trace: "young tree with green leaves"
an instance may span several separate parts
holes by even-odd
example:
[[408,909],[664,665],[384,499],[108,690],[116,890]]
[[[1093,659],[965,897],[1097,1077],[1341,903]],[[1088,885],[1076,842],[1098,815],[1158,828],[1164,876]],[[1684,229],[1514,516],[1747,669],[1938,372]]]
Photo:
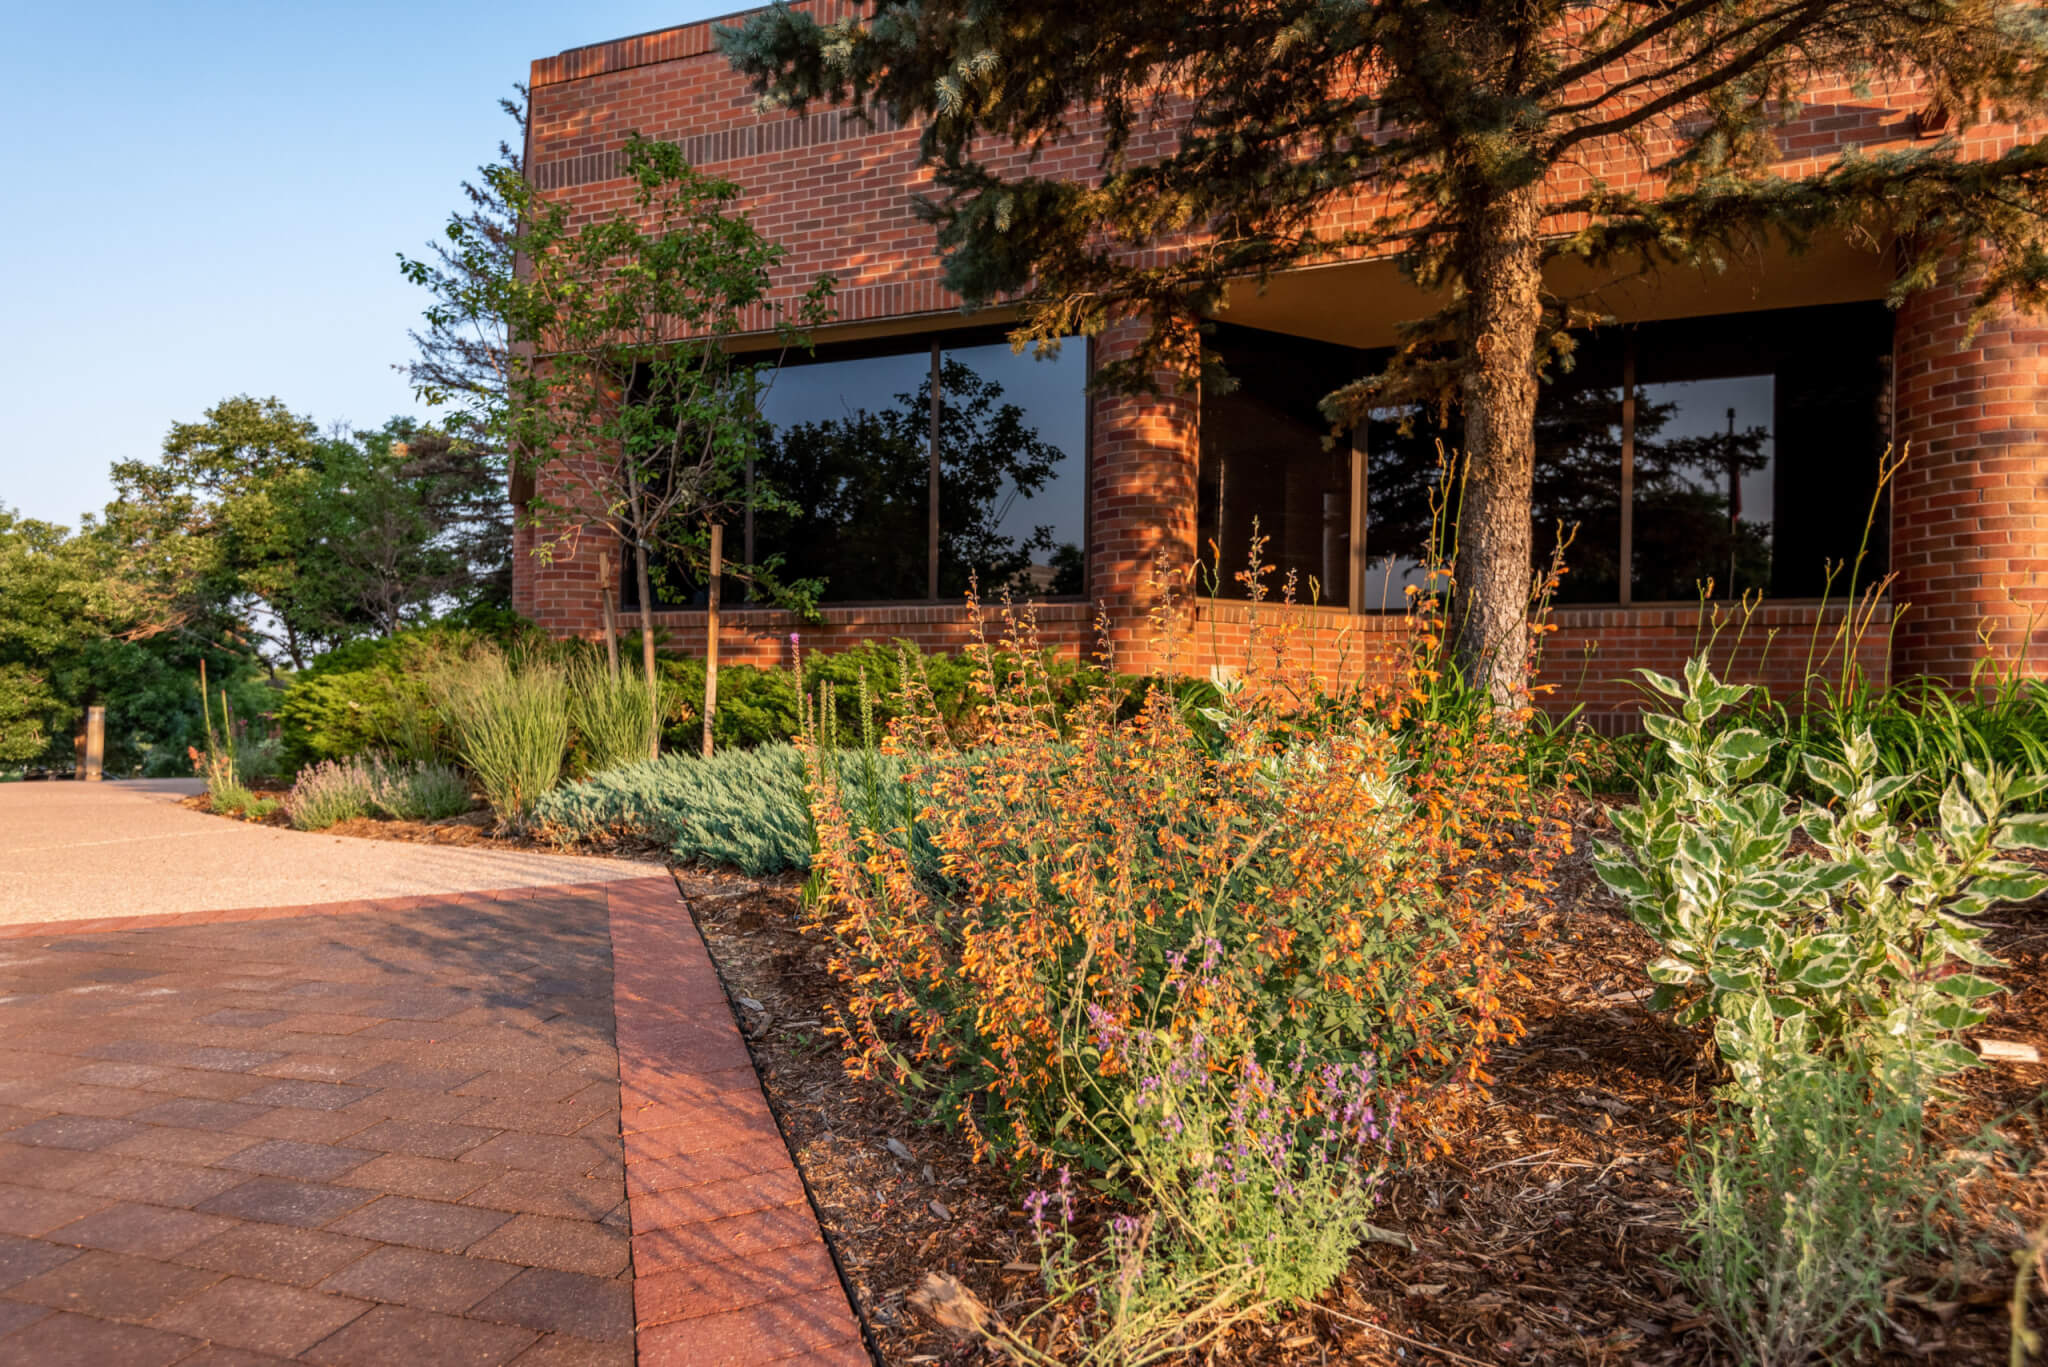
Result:
[[[1898,292],[1929,284],[1952,261],[1974,274],[1980,308],[2048,300],[2047,147],[2033,131],[1991,160],[1965,158],[1955,135],[1902,150],[1843,157],[1809,174],[1782,175],[1775,131],[1798,115],[1800,93],[1818,85],[1913,80],[1957,130],[1978,117],[2024,120],[2042,113],[2048,86],[2048,29],[2034,7],[2010,0],[1374,0],[1134,0],[1112,5],[1069,0],[877,0],[832,25],[778,4],[721,33],[723,49],[764,95],[795,108],[841,101],[920,127],[948,284],[973,304],[1022,299],[1021,338],[1046,340],[1149,314],[1149,338],[1103,380],[1141,388],[1161,366],[1198,371],[1196,321],[1220,308],[1230,283],[1322,261],[1389,256],[1442,307],[1409,323],[1392,366],[1328,395],[1324,413],[1341,428],[1386,405],[1423,400],[1458,411],[1467,468],[1459,525],[1460,652],[1467,678],[1503,699],[1519,696],[1527,662],[1534,418],[1540,381],[1570,356],[1569,326],[1591,321],[1583,302],[1554,293],[1544,268],[1566,259],[1601,267],[1714,267],[1773,238],[1798,247],[1830,229],[1899,244]],[[1101,130],[1099,174],[1074,178],[1010,154]],[[1627,188],[1574,180],[1608,153],[1633,152],[1640,166],[1656,147],[1652,176]]]
[[[672,570],[701,577],[708,569],[709,529],[747,507],[781,508],[776,492],[746,479],[754,448],[758,355],[732,351],[730,341],[767,321],[783,348],[807,344],[807,329],[828,318],[833,281],[823,276],[793,303],[773,299],[770,287],[785,250],[760,234],[737,208],[738,186],[693,170],[675,145],[634,136],[626,147],[626,175],[634,185],[631,208],[578,223],[570,203],[541,194],[503,161],[480,172],[519,228],[508,244],[459,215],[451,217],[441,266],[406,259],[406,275],[436,295],[426,316],[431,330],[501,328],[515,355],[503,398],[471,392],[475,420],[518,467],[536,472],[538,490],[522,511],[541,534],[535,553],[550,557],[590,532],[613,537],[629,551],[638,588],[644,673],[650,708],[658,710],[651,567],[658,557]],[[726,567],[772,596],[781,591],[772,563]]]

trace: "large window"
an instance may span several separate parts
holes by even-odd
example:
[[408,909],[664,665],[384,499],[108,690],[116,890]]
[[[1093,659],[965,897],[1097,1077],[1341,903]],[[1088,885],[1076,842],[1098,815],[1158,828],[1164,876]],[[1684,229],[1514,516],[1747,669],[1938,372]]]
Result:
[[1199,554],[1208,564],[1220,561],[1219,592],[1228,597],[1243,597],[1246,588],[1236,575],[1245,567],[1255,535],[1264,540],[1263,560],[1275,570],[1265,587],[1276,596],[1291,573],[1299,600],[1349,606],[1352,588],[1352,451],[1316,410],[1320,398],[1363,372],[1360,352],[1278,333],[1218,324],[1212,339],[1235,386],[1202,396],[1197,507]]
[[[779,556],[782,581],[815,581],[822,603],[957,601],[974,578],[990,600],[1002,589],[1038,598],[1083,594],[1086,538],[1087,346],[1072,338],[1054,355],[1016,354],[996,328],[938,335],[842,344],[792,359],[766,379],[760,401],[761,433],[750,476],[757,501],[740,527],[727,529],[727,554],[749,564]],[[664,586],[656,597],[670,607],[702,604],[705,595],[693,585]],[[746,589],[729,586],[726,602],[745,602]]]
[[[1829,565],[1852,561],[1862,541],[1888,429],[1890,314],[1875,303],[1687,319],[1606,329],[1578,338],[1570,366],[1552,374],[1539,399],[1532,506],[1535,562],[1546,563],[1560,533],[1572,535],[1559,601],[1570,603],[1691,602],[1704,592],[1725,600],[1753,590],[1777,598],[1818,597],[1825,589]],[[1456,416],[1441,430],[1421,411],[1385,411],[1348,439],[1356,455],[1341,462],[1315,426],[1314,397],[1380,366],[1385,357],[1241,329],[1219,329],[1219,348],[1240,387],[1203,407],[1203,529],[1240,553],[1252,514],[1280,548],[1275,565],[1303,567],[1316,558],[1302,490],[1315,489],[1328,509],[1357,504],[1363,511],[1337,531],[1322,529],[1321,547],[1335,547],[1356,527],[1351,589],[1362,611],[1399,610],[1428,550],[1437,443],[1456,448]],[[1886,516],[1878,510],[1862,582],[1871,582],[1886,565]],[[1230,472],[1249,470],[1236,509],[1231,508]],[[1347,601],[1325,589],[1324,602]]]

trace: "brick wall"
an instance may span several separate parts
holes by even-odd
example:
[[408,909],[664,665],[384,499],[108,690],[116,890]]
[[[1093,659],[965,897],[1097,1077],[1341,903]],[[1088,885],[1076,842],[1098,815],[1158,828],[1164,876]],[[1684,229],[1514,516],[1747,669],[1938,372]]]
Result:
[[[740,184],[743,211],[790,252],[778,288],[791,297],[822,271],[838,276],[841,323],[941,327],[966,322],[942,282],[931,230],[912,210],[930,177],[916,166],[916,129],[856,121],[841,110],[765,114],[713,46],[706,22],[577,50],[533,63],[529,168],[537,183],[585,216],[616,212],[630,202],[619,149],[629,131],[679,142],[692,163]],[[2048,607],[2042,536],[2048,529],[2048,381],[2038,328],[2003,321],[1959,353],[1961,297],[1950,290],[1915,299],[1900,318],[1896,422],[1919,454],[1900,479],[1894,504],[1895,601],[1905,604],[1895,671],[1963,674],[1977,654],[1976,623],[1985,617],[1994,648],[2011,658],[2029,644],[2026,613]],[[1110,617],[1120,665],[1138,670],[1156,665],[1145,620],[1157,557],[1184,565],[1194,553],[1198,403],[1192,395],[1098,398],[1091,420],[1090,592]],[[1625,671],[1640,664],[1672,673],[1693,646],[1696,611],[1652,608],[1560,612],[1548,676],[1599,715],[1623,718],[1634,706]],[[1925,92],[1894,82],[1804,92],[1801,118],[1780,135],[1786,174],[1806,173],[1851,148],[1871,151],[1908,142]],[[571,555],[543,568],[524,555],[515,565],[515,605],[560,634],[594,634],[600,612],[594,550],[588,539]],[[1739,638],[1723,634],[1734,672],[1783,686],[1799,682],[1819,608],[1774,603]],[[829,611],[825,628],[801,629],[821,648],[870,636],[908,636],[938,648],[962,640],[963,609],[907,606]],[[1592,147],[1548,186],[1555,196],[1575,195],[1596,179],[1617,190],[1649,190],[1673,142],[1655,128],[1638,141]],[[1346,669],[1371,669],[1390,641],[1382,619],[1330,614],[1303,637]],[[722,637],[725,659],[769,659],[785,649],[791,619],[734,611]],[[1071,139],[1037,156],[1034,170],[1085,178],[1094,173],[1094,144],[1084,123]],[[1215,644],[1249,629],[1235,604],[1194,614]],[[1065,605],[1052,613],[1063,647],[1084,648],[1091,610]],[[2014,128],[1991,125],[1966,135],[1968,154],[1994,156],[2018,141]],[[1883,673],[1888,657],[1881,632],[1856,649],[1867,671]],[[681,645],[702,628],[700,614],[660,614]],[[1116,356],[1134,336],[1128,323],[1097,339],[1098,360]],[[1336,223],[1374,216],[1380,205],[1363,197],[1331,211]],[[1026,153],[992,145],[983,149],[998,169],[1018,166]],[[2034,623],[2034,669],[2048,652],[2048,624]],[[839,14],[841,0],[812,0],[804,7]],[[1164,144],[1173,134],[1164,122],[1148,135]]]
[[1987,657],[2001,665],[2018,660],[2039,676],[2048,657],[2048,325],[2002,311],[1964,345],[1972,299],[1966,285],[1952,279],[1908,299],[1897,328],[1898,437],[1911,453],[1894,486],[1892,552],[1895,598],[1903,607],[1894,666],[1901,675],[1928,674],[1961,682]]

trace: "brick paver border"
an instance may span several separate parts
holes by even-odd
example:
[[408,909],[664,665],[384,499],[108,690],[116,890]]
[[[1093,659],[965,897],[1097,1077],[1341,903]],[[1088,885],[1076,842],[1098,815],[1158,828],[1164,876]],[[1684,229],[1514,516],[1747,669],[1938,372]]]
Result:
[[672,878],[607,883],[614,956],[615,1011],[633,1260],[636,1327],[640,1367],[783,1363],[809,1367],[869,1367],[872,1358],[786,1143],[775,1121],[715,968]]

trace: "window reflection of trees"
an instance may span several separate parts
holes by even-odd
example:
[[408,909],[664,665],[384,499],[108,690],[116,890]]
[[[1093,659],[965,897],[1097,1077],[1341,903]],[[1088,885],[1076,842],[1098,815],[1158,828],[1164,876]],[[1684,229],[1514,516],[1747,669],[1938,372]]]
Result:
[[[923,599],[927,596],[931,439],[931,381],[928,373],[914,391],[898,392],[887,405],[851,407],[840,417],[792,423],[764,432],[755,466],[756,482],[777,491],[796,510],[760,514],[755,525],[760,554],[780,553],[784,579],[821,578],[827,601]],[[1081,547],[1056,545],[1052,527],[1005,528],[1014,507],[1041,491],[1059,474],[1068,454],[1039,435],[1023,406],[1004,400],[1001,384],[948,357],[940,374],[939,593],[944,600],[959,596],[975,574],[986,593],[1006,586],[1020,593],[1079,593]]]

